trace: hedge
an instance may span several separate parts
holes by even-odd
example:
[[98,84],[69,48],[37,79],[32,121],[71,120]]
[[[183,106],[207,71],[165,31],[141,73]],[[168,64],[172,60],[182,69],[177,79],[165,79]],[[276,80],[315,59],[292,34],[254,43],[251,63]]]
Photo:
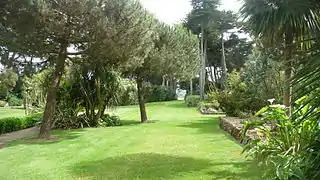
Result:
[[11,132],[20,130],[36,126],[42,119],[43,113],[37,113],[29,116],[23,117],[9,117],[0,119],[0,134],[9,133]]

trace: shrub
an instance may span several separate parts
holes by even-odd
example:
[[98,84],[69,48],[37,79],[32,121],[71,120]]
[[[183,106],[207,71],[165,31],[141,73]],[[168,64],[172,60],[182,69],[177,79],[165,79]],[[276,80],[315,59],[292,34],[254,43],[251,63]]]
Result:
[[12,132],[15,131],[22,129],[24,129],[26,128],[25,121],[23,121],[23,119],[16,117],[8,117],[10,118],[6,118],[0,119],[0,132],[1,134],[6,133]]
[[218,102],[215,103],[215,102],[210,103],[212,102],[206,102],[200,101],[197,106],[198,108],[198,110],[203,109],[207,109],[212,108],[216,110],[217,110],[221,109],[218,107],[220,106]]
[[6,101],[1,101],[0,99],[0,107],[4,107],[8,104],[7,103]]
[[247,122],[244,128],[244,133],[249,129],[255,127],[263,137],[252,142],[245,147],[244,151],[248,150],[247,153],[258,161],[260,166],[264,169],[265,175],[264,173],[265,178],[274,179],[280,179],[287,180],[291,179],[302,180],[308,179],[309,180],[318,180],[320,177],[319,167],[320,169],[320,146],[319,135],[320,129],[318,121],[316,119],[317,116],[305,118],[302,122],[298,120],[307,116],[305,115],[311,111],[317,111],[317,115],[320,110],[312,110],[312,106],[306,105],[301,109],[302,106],[297,107],[295,114],[299,114],[299,117],[294,118],[287,116],[287,110],[281,106],[277,106],[273,105],[262,109],[256,114],[263,117],[261,123],[253,123]]
[[197,107],[200,101],[200,96],[198,95],[190,95],[192,96],[187,96],[185,102],[186,106],[189,107]]
[[221,109],[229,116],[241,116],[245,115],[246,116],[253,113],[257,111],[268,104],[267,102],[268,96],[264,95],[262,97],[261,92],[257,92],[253,86],[244,82],[239,72],[234,72],[230,74],[229,73],[228,82],[226,86],[226,90],[222,91],[216,90],[212,90],[208,94],[208,98],[210,102],[210,99],[217,100],[220,105]]
[[138,104],[137,90],[137,86],[135,82],[131,80],[122,80],[121,83],[121,88],[119,101],[119,105],[134,105]]
[[100,122],[99,123],[100,126],[103,127],[117,126],[121,126],[122,125],[120,121],[120,118],[117,116],[106,114],[104,115],[103,115]]
[[42,113],[38,113],[32,114],[28,116],[24,117],[25,123],[26,121],[26,126],[27,128],[32,127],[36,125],[42,121],[43,117],[43,113],[41,112]]
[[11,106],[21,106],[22,104],[22,99],[18,98],[17,96],[13,94],[9,94],[7,97],[7,101],[10,107]]
[[146,98],[145,96],[147,102],[158,102],[167,101],[176,100],[176,92],[173,90],[169,88],[159,85],[153,85],[152,87],[151,85],[147,91],[149,91],[145,94]]
[[69,116],[65,117],[62,113],[60,115],[60,113],[55,116],[56,120],[54,128],[57,129],[77,129],[81,128],[90,127],[89,121],[90,123],[90,121],[86,115],[84,114],[77,116]]
[[4,118],[0,119],[0,134],[7,133],[20,130],[27,128],[32,127],[38,124],[42,119],[43,113],[37,113],[39,114],[34,114],[29,116],[23,117],[14,117]]

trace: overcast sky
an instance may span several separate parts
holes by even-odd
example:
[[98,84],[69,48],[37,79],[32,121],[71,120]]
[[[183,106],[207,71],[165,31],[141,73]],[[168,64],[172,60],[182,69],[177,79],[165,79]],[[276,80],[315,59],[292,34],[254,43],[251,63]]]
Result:
[[[190,0],[140,0],[145,7],[146,8],[151,12],[155,14],[160,20],[166,23],[171,24],[177,23],[179,22],[186,17],[186,14],[191,11],[191,9]],[[236,12],[240,9],[241,5],[241,3],[237,0],[221,0],[221,5],[220,9],[229,10],[235,11]]]

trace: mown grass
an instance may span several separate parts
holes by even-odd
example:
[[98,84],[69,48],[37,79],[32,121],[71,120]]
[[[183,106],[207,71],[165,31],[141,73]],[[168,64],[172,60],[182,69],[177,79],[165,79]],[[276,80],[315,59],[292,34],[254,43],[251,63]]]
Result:
[[19,179],[50,180],[90,179],[111,180],[135,180],[139,179],[148,180],[158,179],[171,180],[246,180],[261,179],[259,173],[250,160],[246,159],[241,153],[242,148],[219,128],[217,116],[202,116],[194,109],[184,107],[183,102],[176,101],[172,102],[147,104],[149,118],[155,123],[145,124],[139,124],[139,114],[138,107],[121,107],[118,112],[125,125],[120,127],[88,129],[65,131],[55,131],[54,135],[60,136],[59,141],[47,142],[43,143],[26,141],[17,141],[0,150],[0,179],[5,180]]
[[12,117],[20,117],[25,115],[25,110],[23,109],[6,108],[5,108],[0,108],[0,120],[1,118]]

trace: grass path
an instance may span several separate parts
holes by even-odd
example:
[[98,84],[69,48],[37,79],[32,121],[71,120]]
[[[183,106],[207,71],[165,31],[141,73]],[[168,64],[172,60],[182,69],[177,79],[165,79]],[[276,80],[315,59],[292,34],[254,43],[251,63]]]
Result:
[[219,129],[217,118],[213,116],[202,116],[196,110],[184,107],[182,102],[176,101],[174,102],[147,104],[149,119],[156,122],[152,124],[138,124],[139,112],[137,107],[125,107],[119,109],[121,118],[126,125],[120,127],[89,129],[66,131],[57,131],[53,134],[60,136],[60,141],[54,142],[38,143],[34,142],[18,141],[12,143],[7,147],[0,150],[0,180],[12,180],[16,179],[23,180],[48,180],[92,179],[103,180],[154,180],[158,179],[169,180],[245,180],[261,179],[250,161],[246,160],[241,153],[242,148]]

